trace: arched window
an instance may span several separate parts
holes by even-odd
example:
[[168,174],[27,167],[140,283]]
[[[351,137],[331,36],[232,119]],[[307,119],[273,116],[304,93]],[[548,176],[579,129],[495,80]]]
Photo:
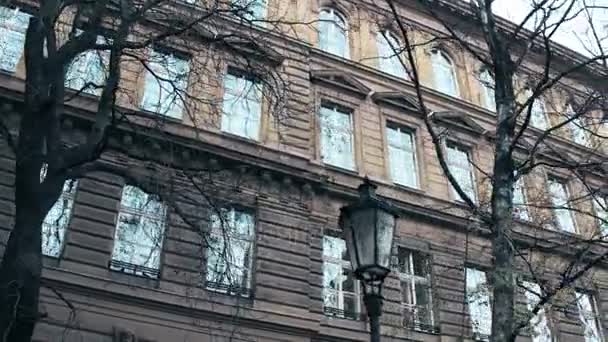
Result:
[[458,90],[456,74],[453,62],[446,53],[438,49],[434,49],[431,54],[434,78],[434,84],[436,89],[451,96],[458,96]]
[[319,48],[325,51],[344,58],[349,58],[349,48],[347,30],[347,23],[343,16],[333,8],[324,8],[320,10],[319,35]]
[[481,90],[483,99],[483,105],[488,109],[492,111],[496,111],[495,92],[495,80],[487,69],[484,69],[479,76],[479,81],[481,86]]
[[382,71],[397,77],[404,78],[408,78],[407,73],[401,61],[399,54],[401,47],[399,40],[389,31],[386,31],[377,33],[377,41],[378,57],[379,69]]

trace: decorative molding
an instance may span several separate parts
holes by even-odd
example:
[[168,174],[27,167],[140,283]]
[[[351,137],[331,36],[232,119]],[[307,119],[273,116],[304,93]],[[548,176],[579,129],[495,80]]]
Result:
[[313,83],[316,81],[320,83],[323,83],[334,86],[353,93],[365,99],[372,90],[353,76],[341,70],[334,70],[326,69],[324,70],[314,70],[310,72],[310,78]]
[[399,109],[410,111],[415,111],[419,112],[420,108],[419,104],[417,100],[414,96],[401,92],[374,92],[371,96],[372,100],[378,104],[382,104],[395,107]]
[[431,114],[433,121],[446,123],[452,126],[458,127],[477,134],[479,135],[483,135],[487,133],[487,131],[473,119],[465,113],[458,111],[444,111],[442,112],[432,112]]

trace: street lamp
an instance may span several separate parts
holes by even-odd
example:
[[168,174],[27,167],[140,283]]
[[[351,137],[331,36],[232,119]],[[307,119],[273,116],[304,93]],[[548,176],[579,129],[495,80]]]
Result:
[[358,189],[360,197],[357,203],[341,208],[340,218],[339,222],[343,232],[355,276],[363,283],[364,301],[370,322],[371,342],[380,342],[380,324],[379,319],[382,312],[382,288],[384,280],[390,271],[389,265],[391,257],[393,238],[397,217],[396,211],[390,205],[378,198],[375,192],[377,188],[366,178],[364,182]]

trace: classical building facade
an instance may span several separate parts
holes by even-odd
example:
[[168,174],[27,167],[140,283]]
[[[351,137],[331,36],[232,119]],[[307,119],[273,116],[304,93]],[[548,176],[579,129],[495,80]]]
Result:
[[[40,310],[47,315],[36,327],[35,341],[303,341],[367,341],[368,329],[358,283],[353,279],[338,223],[339,208],[356,198],[356,188],[366,176],[378,185],[378,193],[399,208],[401,216],[395,238],[394,269],[386,282],[382,333],[384,341],[484,341],[491,325],[490,303],[491,289],[485,272],[491,264],[489,234],[472,219],[442,173],[407,73],[390,47],[402,45],[398,34],[385,24],[385,9],[365,1],[267,1],[250,14],[316,24],[296,26],[291,37],[275,37],[279,58],[270,60],[289,80],[289,94],[282,106],[283,119],[273,115],[257,79],[232,62],[220,63],[213,78],[218,86],[207,94],[218,102],[205,105],[167,99],[171,96],[140,64],[126,60],[117,106],[144,116],[164,116],[162,131],[172,137],[171,147],[142,121],[142,131],[121,127],[112,137],[114,144],[195,162],[205,172],[204,181],[170,178],[176,192],[192,191],[193,183],[201,187],[191,196],[178,197],[179,208],[118,176],[99,172],[65,184],[63,195],[47,217],[43,226],[44,280]],[[415,50],[425,98],[438,123],[449,131],[446,146],[448,162],[467,194],[480,204],[488,200],[488,181],[480,170],[491,170],[494,97],[490,86],[491,76],[472,59],[448,44],[429,44]],[[608,303],[608,273],[602,263],[592,270],[588,283],[569,294],[574,304],[549,308],[538,317],[537,329],[524,330],[520,341],[604,341]],[[601,226],[582,212],[595,212],[604,218],[606,203],[577,202],[577,211],[562,212],[523,206],[518,209],[517,242],[547,245],[548,258],[557,262],[574,257],[550,244],[597,234]],[[0,14],[0,92],[2,113],[18,113],[22,99],[24,73],[23,48],[28,11],[2,7]],[[521,204],[538,195],[555,204],[583,191],[580,184],[552,170],[531,175],[515,191]],[[573,155],[606,155],[608,149],[597,136],[572,124],[550,137],[552,146]],[[2,139],[0,159],[0,236],[5,243],[12,225],[14,186],[14,157]],[[152,69],[170,77],[186,74],[204,59],[176,46],[169,51],[157,49],[148,53]],[[78,139],[78,129],[95,108],[96,92],[88,91],[67,102],[63,122],[69,139]],[[69,68],[67,82],[76,90],[90,81],[103,82],[103,54],[85,54]],[[534,103],[532,125],[540,130],[556,122],[569,105],[559,93],[544,103]],[[417,27],[420,40],[442,29],[413,5],[402,4],[403,20]],[[105,157],[118,167],[137,168],[166,187],[170,179],[161,170],[109,155]],[[203,92],[191,78],[176,78],[174,85],[195,92]],[[606,174],[599,171],[589,180],[599,188],[606,188]],[[523,292],[518,300],[524,309],[536,300]],[[553,276],[549,261],[543,277]],[[607,133],[605,126],[599,125],[594,130]],[[169,67],[155,60],[171,60]],[[521,97],[528,93],[522,81]]]

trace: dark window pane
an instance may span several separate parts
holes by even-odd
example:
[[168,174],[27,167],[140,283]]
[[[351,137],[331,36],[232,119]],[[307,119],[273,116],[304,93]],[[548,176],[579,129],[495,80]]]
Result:
[[398,248],[398,263],[399,263],[398,267],[399,272],[409,274],[411,274],[409,259],[410,251],[404,248]]
[[425,277],[427,276],[428,272],[428,258],[423,254],[419,252],[412,252],[413,254],[413,262],[414,274],[418,276]]

